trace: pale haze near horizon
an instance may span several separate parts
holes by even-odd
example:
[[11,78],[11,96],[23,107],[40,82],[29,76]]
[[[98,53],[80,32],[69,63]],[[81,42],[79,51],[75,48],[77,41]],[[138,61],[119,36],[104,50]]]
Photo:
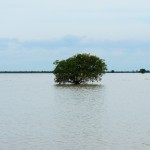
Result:
[[105,60],[109,70],[113,69],[116,70],[137,70],[143,67],[149,70],[150,62],[149,63],[150,53],[150,8],[150,1],[146,0],[141,1],[139,0],[125,0],[121,1],[117,0],[112,1],[112,0],[92,0],[87,1],[83,0],[82,1],[76,0],[69,1],[69,0],[56,1],[46,0],[15,0],[11,1],[5,0],[0,0],[0,18],[1,22],[0,35],[0,70],[51,70],[54,68],[53,63],[56,59],[64,59],[78,53],[90,53],[96,55]]

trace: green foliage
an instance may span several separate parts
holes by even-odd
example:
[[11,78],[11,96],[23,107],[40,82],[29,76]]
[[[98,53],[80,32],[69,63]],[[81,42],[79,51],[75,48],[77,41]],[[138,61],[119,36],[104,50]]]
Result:
[[139,72],[143,74],[147,72],[146,70],[142,68],[142,70],[141,68]]
[[95,56],[88,54],[77,54],[72,57],[68,58],[69,59],[59,61],[57,60],[53,63],[56,65],[54,71],[55,78],[55,82],[62,84],[66,83],[70,83],[75,84],[85,83],[89,81],[97,81],[101,80],[101,77],[105,71],[106,70],[107,70],[105,62],[101,59],[96,56]]

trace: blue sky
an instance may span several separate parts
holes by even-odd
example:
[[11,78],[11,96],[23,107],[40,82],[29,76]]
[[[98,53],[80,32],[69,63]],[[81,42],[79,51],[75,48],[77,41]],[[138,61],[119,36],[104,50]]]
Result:
[[61,60],[71,56],[77,53],[88,53],[96,55],[105,60],[109,70],[138,70],[143,67],[150,70],[150,8],[150,0],[73,0],[54,0],[56,1],[48,0],[0,0],[0,70],[53,70],[54,67],[53,62],[57,59]]

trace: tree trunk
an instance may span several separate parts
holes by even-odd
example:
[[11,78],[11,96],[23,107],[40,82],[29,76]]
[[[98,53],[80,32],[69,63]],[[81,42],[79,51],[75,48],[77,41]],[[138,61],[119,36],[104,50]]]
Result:
[[75,84],[77,85],[81,83],[78,81],[74,81],[74,85]]

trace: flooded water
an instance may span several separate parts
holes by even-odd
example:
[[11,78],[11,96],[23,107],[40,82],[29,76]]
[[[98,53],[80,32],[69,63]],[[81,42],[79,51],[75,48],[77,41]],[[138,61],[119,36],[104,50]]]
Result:
[[0,150],[149,150],[150,148],[150,74],[105,74],[101,82],[98,84],[75,86],[61,86],[55,85],[54,80],[53,82],[54,76],[51,74],[0,74]]

